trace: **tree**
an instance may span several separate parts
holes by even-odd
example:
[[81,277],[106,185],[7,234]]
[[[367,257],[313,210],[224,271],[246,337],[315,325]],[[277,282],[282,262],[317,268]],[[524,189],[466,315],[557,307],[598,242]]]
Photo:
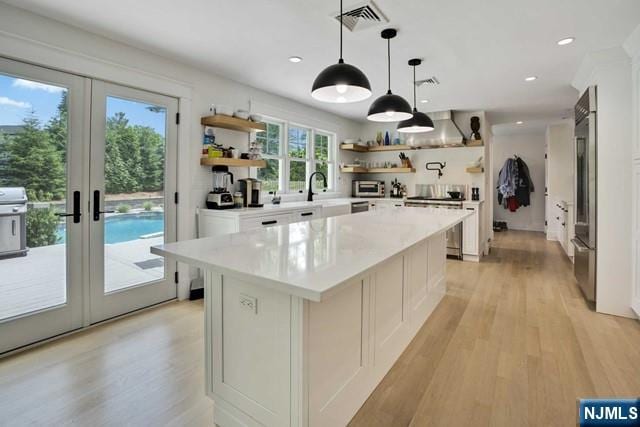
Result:
[[59,153],[64,165],[66,162],[66,156],[68,136],[68,96],[66,90],[62,92],[61,99],[57,108],[57,115],[50,119],[45,128],[49,136],[51,142]]
[[[39,208],[31,206],[27,209],[26,220],[26,229],[27,233],[26,238],[27,242],[27,246],[31,247],[48,246],[56,243],[58,237],[57,232],[59,222],[59,218],[55,214],[55,208],[50,206]],[[48,195],[39,194],[29,191],[27,196],[31,200],[46,200]]]
[[24,187],[36,194],[49,194],[53,200],[58,200],[63,198],[65,194],[65,169],[59,152],[51,142],[48,132],[41,129],[40,122],[33,114],[23,120],[23,131],[13,137],[4,144],[6,157],[6,185]]

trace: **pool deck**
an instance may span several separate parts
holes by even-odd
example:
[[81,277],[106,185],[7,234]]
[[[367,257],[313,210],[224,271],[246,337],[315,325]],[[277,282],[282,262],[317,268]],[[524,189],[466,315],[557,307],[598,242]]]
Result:
[[[29,249],[27,256],[4,259],[0,259],[0,320],[64,303],[66,299],[65,245],[59,244]],[[113,292],[137,284],[162,278],[164,273],[163,258],[150,253],[149,246],[163,244],[163,237],[150,238],[105,245],[105,292]]]

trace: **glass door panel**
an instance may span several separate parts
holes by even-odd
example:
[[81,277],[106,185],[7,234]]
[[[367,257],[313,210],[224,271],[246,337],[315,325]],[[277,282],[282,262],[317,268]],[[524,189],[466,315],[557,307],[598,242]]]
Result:
[[104,293],[113,292],[165,278],[164,258],[150,253],[150,246],[164,243],[164,177],[166,142],[167,112],[165,107],[138,101],[106,96],[105,191],[104,205],[107,211],[103,220],[105,277]]
[[175,160],[177,145],[177,127],[174,120],[177,109],[176,99],[102,82],[93,82],[91,187],[93,192],[92,201],[91,241],[92,257],[92,279],[91,283],[92,305],[91,315],[92,323],[176,297],[176,287],[173,276],[176,265],[166,266],[163,258],[150,253],[151,246],[175,240],[175,207],[173,196],[175,189]]
[[[83,105],[87,79],[0,58],[0,337],[0,353],[82,326],[81,305],[81,262],[70,263],[69,260],[81,260],[83,225],[81,209],[82,198],[83,150]],[[67,216],[75,210],[78,215]]]

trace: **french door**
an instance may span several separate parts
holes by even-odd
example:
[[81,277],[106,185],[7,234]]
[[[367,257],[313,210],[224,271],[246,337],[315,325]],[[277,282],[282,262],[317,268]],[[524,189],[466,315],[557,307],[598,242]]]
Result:
[[[14,227],[0,227],[0,241],[23,242],[17,246],[0,244],[0,353],[176,297],[176,286],[173,279],[175,264],[165,264],[163,259],[150,254],[149,246],[175,240],[176,211],[173,199],[176,181],[177,128],[174,119],[177,109],[176,99],[111,84],[49,69],[0,58],[0,221],[10,223]],[[2,198],[17,187],[26,189],[27,198],[26,211],[17,201]]]
[[176,187],[177,126],[175,119],[177,112],[177,99],[94,80],[92,87],[90,177],[89,251],[90,255],[90,318],[93,323],[176,297],[175,263],[165,263],[163,258],[150,254],[150,246],[176,240],[176,209],[174,198]]

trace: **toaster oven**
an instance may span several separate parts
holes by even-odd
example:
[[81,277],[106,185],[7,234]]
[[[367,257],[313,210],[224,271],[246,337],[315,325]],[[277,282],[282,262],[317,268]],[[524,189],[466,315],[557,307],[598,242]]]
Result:
[[352,197],[385,197],[385,185],[384,181],[371,181],[354,180],[352,183]]

